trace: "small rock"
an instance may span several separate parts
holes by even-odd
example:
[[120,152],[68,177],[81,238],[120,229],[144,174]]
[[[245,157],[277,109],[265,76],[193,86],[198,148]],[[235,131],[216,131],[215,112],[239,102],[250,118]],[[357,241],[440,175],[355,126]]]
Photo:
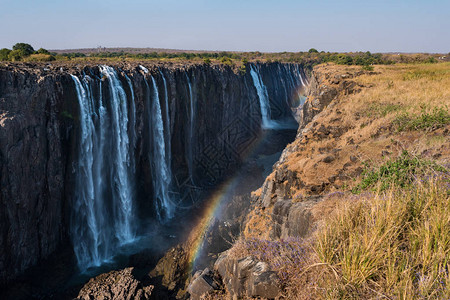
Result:
[[328,155],[330,156],[326,156],[322,161],[326,163],[330,163],[334,161],[335,159],[336,158],[332,155]]
[[381,155],[383,156],[387,156],[391,154],[390,152],[386,150],[382,150]]

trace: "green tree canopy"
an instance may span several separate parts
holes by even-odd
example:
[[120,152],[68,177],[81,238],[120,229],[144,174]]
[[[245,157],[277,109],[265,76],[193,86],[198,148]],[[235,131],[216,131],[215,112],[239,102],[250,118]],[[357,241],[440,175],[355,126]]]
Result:
[[309,52],[310,53],[317,53],[320,51],[316,50],[318,49],[313,48],[309,49],[308,53]]
[[0,50],[0,61],[4,61],[9,59],[9,55],[11,51],[10,49],[4,48]]
[[43,48],[41,48],[37,50],[37,53],[40,54],[49,54],[51,53],[47,50]]
[[17,43],[13,46],[13,50],[18,50],[26,56],[33,54],[35,52],[33,48],[30,44],[24,43]]

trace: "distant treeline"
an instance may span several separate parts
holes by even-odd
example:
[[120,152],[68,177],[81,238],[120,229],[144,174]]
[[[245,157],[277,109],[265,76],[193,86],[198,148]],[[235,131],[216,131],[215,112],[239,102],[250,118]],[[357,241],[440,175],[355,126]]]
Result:
[[365,52],[345,53],[329,52],[319,51],[313,48],[306,52],[290,52],[272,53],[250,52],[177,52],[173,53],[163,52],[137,53],[119,52],[109,52],[105,51],[86,54],[82,53],[64,53],[62,54],[52,53],[42,48],[35,51],[31,45],[24,43],[16,43],[11,50],[5,48],[0,50],[0,60],[5,61],[37,61],[98,59],[117,60],[172,60],[202,62],[208,64],[214,62],[222,63],[230,65],[241,65],[251,61],[302,63],[306,65],[313,65],[328,62],[345,65],[354,65],[369,66],[377,64],[412,63],[434,63],[438,62],[439,55],[423,54],[386,54]]

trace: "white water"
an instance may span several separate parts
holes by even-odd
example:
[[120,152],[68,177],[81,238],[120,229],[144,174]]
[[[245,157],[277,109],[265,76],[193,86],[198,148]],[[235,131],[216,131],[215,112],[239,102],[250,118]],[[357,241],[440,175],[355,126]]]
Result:
[[135,130],[134,130],[136,122],[136,113],[135,100],[135,96],[133,86],[131,81],[129,77],[125,74],[124,75],[126,79],[130,90],[131,96],[131,114],[129,122],[129,127],[131,130],[131,136],[130,151],[131,159],[132,173],[134,174],[136,170],[135,169],[135,165],[134,152],[136,144],[137,139]]
[[194,100],[192,88],[191,83],[189,76],[185,73],[187,79],[189,91],[190,103],[190,123],[189,136],[188,157],[188,169],[190,178],[192,183],[194,183],[193,172],[193,147],[194,140],[193,136],[194,132],[194,120],[195,120],[194,116],[195,112],[194,107]]
[[146,74],[150,71],[145,67],[141,65],[139,65],[139,68]]
[[135,237],[133,226],[133,198],[129,171],[132,167],[127,127],[128,127],[128,114],[126,93],[125,92],[115,70],[111,67],[107,66],[100,66],[100,71],[108,79],[109,85],[111,105],[111,111],[112,149],[108,149],[113,151],[113,167],[111,177],[113,181],[113,197],[115,201],[115,206],[113,204],[115,235],[120,244],[130,243]]
[[171,182],[172,176],[168,161],[166,156],[164,132],[164,127],[158,89],[155,80],[151,75],[153,94],[152,92],[151,103],[149,113],[149,120],[151,120],[151,133],[150,140],[152,143],[153,153],[152,162],[153,164],[152,173],[158,216],[162,222],[173,217],[174,207],[170,197],[169,190]]
[[250,73],[253,80],[254,85],[257,91],[258,96],[260,103],[261,112],[262,120],[262,129],[273,129],[278,128],[278,124],[275,121],[271,120],[269,99],[267,89],[264,84],[260,75],[258,68],[250,64]]
[[[71,75],[75,84],[80,110],[80,139],[78,151],[78,160],[75,170],[75,181],[74,198],[71,219],[71,236],[79,268],[84,271],[91,267],[98,266],[107,261],[115,254],[118,246],[132,241],[134,237],[133,218],[133,206],[129,175],[131,166],[127,132],[128,118],[126,95],[114,70],[109,67],[103,66],[99,68],[108,80],[111,95],[110,102],[110,111],[104,105],[102,90],[102,81],[98,81],[98,100],[93,97],[92,86],[96,83],[87,76],[81,81],[78,77]],[[108,144],[108,155],[104,152]],[[107,197],[105,191],[112,191]]]
[[[94,166],[94,145],[97,139],[93,118],[97,118],[94,112],[94,100],[88,94],[88,89],[86,81],[82,83],[76,76],[71,75],[75,85],[79,103],[80,111],[80,134],[79,157],[76,172],[77,172],[73,213],[71,219],[71,236],[73,241],[75,253],[80,267],[87,265],[99,265],[104,258],[100,252],[100,245],[105,244],[104,235],[101,235],[101,230],[104,220],[101,213],[102,205],[101,201],[97,201],[96,197],[99,192],[99,183],[96,179],[94,172],[98,170],[98,166]],[[104,248],[104,252],[108,253],[110,249]]]
[[166,124],[165,128],[166,152],[169,170],[171,167],[171,125],[169,111],[168,96],[168,92],[167,83],[164,75],[162,71],[160,69],[159,71],[163,80],[164,90],[164,94],[165,112]]

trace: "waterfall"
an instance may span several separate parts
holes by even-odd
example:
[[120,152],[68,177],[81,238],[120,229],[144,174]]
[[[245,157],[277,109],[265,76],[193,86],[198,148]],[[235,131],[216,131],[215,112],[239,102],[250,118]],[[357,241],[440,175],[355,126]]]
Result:
[[271,120],[270,113],[270,107],[268,94],[267,89],[264,84],[261,77],[258,69],[254,65],[250,65],[250,73],[253,80],[254,85],[257,91],[258,99],[259,97],[261,111],[262,121],[262,128],[267,129],[271,129],[276,127],[276,123]]
[[97,150],[96,145],[101,145],[101,135],[99,140],[94,123],[99,121],[101,114],[101,110],[99,116],[95,112],[95,103],[89,90],[87,78],[81,82],[78,77],[71,75],[75,84],[80,110],[80,128],[79,157],[76,171],[75,188],[75,195],[71,217],[71,235],[74,247],[74,251],[80,268],[88,267],[93,265],[98,266],[108,255],[110,251],[109,243],[106,241],[107,236],[101,233],[105,223],[105,219],[102,213],[103,209],[103,204],[100,198],[102,184],[101,177],[96,176],[101,169],[100,162],[94,159],[97,155]]
[[190,106],[190,119],[189,136],[188,157],[188,169],[190,178],[192,183],[194,184],[193,171],[193,148],[194,140],[193,136],[194,132],[194,116],[195,112],[194,107],[194,100],[192,88],[191,83],[189,76],[185,73],[187,80],[188,84],[190,101],[189,100]]
[[[172,176],[167,157],[166,156],[166,144],[164,136],[164,129],[161,106],[160,105],[159,94],[155,79],[151,75],[153,93],[148,106],[149,120],[151,123],[150,140],[152,144],[152,156],[150,160],[153,166],[151,166],[154,189],[154,195],[156,200],[157,212],[159,219],[162,221],[169,219],[173,217],[174,209],[173,204],[170,198],[169,192]],[[148,89],[149,89],[146,79],[144,79]]]
[[113,185],[112,189],[114,202],[113,209],[115,213],[115,234],[120,244],[128,243],[134,239],[132,188],[130,180],[131,158],[127,128],[128,126],[128,114],[126,94],[118,77],[116,72],[112,67],[106,66],[100,66],[100,71],[108,80],[110,93],[112,144],[113,167],[111,176]]
[[118,246],[131,242],[134,238],[132,193],[130,175],[134,167],[131,161],[128,133],[128,114],[126,96],[114,69],[101,65],[100,70],[108,80],[111,97],[108,102],[108,109],[104,104],[102,92],[102,81],[98,80],[98,98],[96,102],[91,86],[97,82],[86,76],[81,80],[75,76],[71,75],[75,84],[80,110],[80,135],[77,164],[75,170],[75,186],[70,225],[71,236],[79,268],[84,271],[91,267],[100,265],[111,258],[116,252]]
[[167,83],[164,75],[162,71],[160,69],[159,71],[163,80],[164,90],[164,94],[165,112],[166,124],[165,128],[166,136],[166,152],[168,164],[168,168],[171,169],[171,125],[169,111],[168,96],[168,92]]

